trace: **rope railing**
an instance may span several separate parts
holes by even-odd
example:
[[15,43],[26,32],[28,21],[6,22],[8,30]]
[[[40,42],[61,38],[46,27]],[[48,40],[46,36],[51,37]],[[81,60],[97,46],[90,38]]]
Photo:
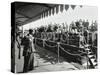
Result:
[[42,40],[44,39],[38,38],[34,38],[37,39]]
[[[79,52],[82,52],[78,54],[74,54],[67,51],[62,47],[61,48],[61,44],[64,44],[60,42],[57,42],[55,46],[48,45],[46,42],[48,40],[44,39],[36,38],[42,40],[43,40],[43,48],[45,48],[45,46],[51,47],[52,48],[57,47],[57,51],[56,49],[57,53],[58,63],[59,63],[60,54],[60,50],[61,50],[68,54],[72,56],[77,56],[83,58],[85,57],[81,55],[84,55],[84,53],[87,58],[87,69],[88,67],[88,59],[89,59],[87,55],[89,53],[85,52],[79,50]],[[51,41],[49,42],[53,42],[55,41]],[[64,45],[66,45],[65,43]],[[75,46],[74,45],[74,47],[75,47]],[[79,49],[80,49],[80,48],[79,47]]]
[[84,51],[80,51],[79,49],[79,52],[83,53],[87,53]]
[[[49,41],[49,42],[52,42],[55,43],[55,41],[47,40],[46,39],[36,38],[35,39],[38,39],[44,41],[45,44],[50,47],[54,47],[54,46],[50,46],[50,45],[48,45],[45,41]],[[69,45],[69,44],[65,44],[65,43],[59,42],[60,44],[63,44],[63,45]],[[70,46],[72,46],[72,47],[78,47],[74,45],[70,45]],[[79,48],[79,49],[82,49],[82,48]],[[57,43],[57,42],[56,42]],[[55,47],[56,47],[56,46]]]
[[[58,42],[60,43],[58,44],[54,46],[49,45],[47,44],[45,39],[36,38],[42,40],[43,40],[43,48],[45,45],[52,48],[57,47],[57,45],[59,45],[60,48],[65,52],[71,55],[75,55],[74,56],[76,55],[81,57],[82,54],[86,54],[86,52],[80,51],[78,51],[82,53],[78,54],[73,54],[67,51],[62,47],[61,46],[60,44],[68,45],[66,44]],[[51,41],[49,42],[53,42],[55,41]],[[75,47],[77,46],[71,45]]]
[[[66,45],[70,45],[68,44],[67,44],[60,42],[60,44]],[[69,46],[76,47],[78,46],[72,45]],[[78,48],[81,49],[83,48]]]
[[61,36],[61,40],[64,42],[68,42],[68,37],[67,36],[66,34],[65,37],[67,37],[66,39],[62,39],[64,38]]
[[[38,44],[38,45],[43,44],[42,39],[39,38],[35,38],[35,44]],[[41,41],[38,41],[38,40],[41,40]],[[37,40],[37,39],[39,39]]]
[[[48,39],[45,41],[54,42],[56,41],[48,40]],[[69,44],[67,44],[60,42],[60,43],[65,45],[69,45]],[[38,38],[35,39],[43,40],[44,39]],[[77,47],[74,45],[70,45],[70,46]]]
[[[42,44],[43,42],[38,41],[39,44]],[[37,42],[36,41],[36,43],[37,43]]]
[[[49,32],[48,33],[42,32],[40,35],[42,36],[39,38],[44,39],[45,39],[49,40],[53,38],[53,40],[58,40],[59,39],[63,41],[63,42],[65,41],[69,42],[68,41],[69,34],[67,33],[60,33],[62,35],[58,36],[59,34],[59,33],[55,33]],[[62,38],[65,37],[66,37],[66,39]],[[73,35],[72,34],[72,36],[73,36]],[[57,36],[57,37],[56,38],[56,36]]]
[[46,46],[50,47],[54,47],[53,48],[58,46],[56,45],[52,46],[47,44],[48,43],[44,42]]
[[85,53],[76,54],[73,54],[67,51],[63,48],[60,46],[59,46],[61,49],[62,50],[68,54],[74,56],[78,56],[83,58],[84,57],[80,55],[85,54],[87,53],[83,52]]

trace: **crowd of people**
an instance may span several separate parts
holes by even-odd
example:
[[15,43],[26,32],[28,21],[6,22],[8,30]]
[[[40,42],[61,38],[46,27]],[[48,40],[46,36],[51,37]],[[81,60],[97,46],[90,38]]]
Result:
[[[42,26],[37,28],[36,30],[37,30],[38,32],[65,32],[66,31],[74,33],[75,29],[77,30],[77,32],[79,32],[83,30],[81,28],[87,28],[87,30],[91,31],[92,32],[97,30],[97,21],[91,23],[89,23],[89,21],[87,20],[85,21],[85,20],[81,20],[81,19],[76,21],[72,21],[71,24],[68,26],[68,24],[67,23],[57,24],[55,23],[55,24],[49,24],[50,25]],[[90,25],[90,24],[92,24]],[[74,31],[73,30],[74,30]]]
[[[78,21],[72,21],[72,22],[69,26],[67,23],[57,24],[50,24],[46,26],[42,26],[35,29],[30,29],[23,32],[25,33],[21,35],[23,36],[20,36],[21,32],[17,33],[16,36],[16,40],[18,36],[20,37],[21,41],[21,45],[23,46],[23,50],[24,62],[23,72],[28,72],[26,71],[33,70],[34,68],[34,51],[35,53],[34,49],[35,51],[34,46],[34,38],[38,38],[47,39],[48,41],[48,38],[46,37],[49,37],[49,40],[53,41],[58,42],[62,42],[66,43],[70,45],[73,44],[71,45],[75,45],[79,47],[80,44],[83,45],[87,43],[91,42],[91,44],[93,43],[96,47],[97,45],[97,21],[91,23],[90,24],[88,20],[84,21],[86,20],[81,20],[81,19]],[[40,35],[43,33],[48,34],[49,32],[52,36],[51,40],[49,36],[47,36],[43,37],[43,35]],[[66,39],[68,40],[63,40]],[[92,39],[92,43],[91,41]]]
[[[93,20],[91,24],[88,20],[80,20],[82,19],[76,21],[72,21],[70,25],[66,24],[68,23],[56,24],[50,24],[46,26],[42,26],[35,29],[35,32],[36,36],[34,36],[39,38],[43,36],[40,36],[41,33],[46,33],[44,34],[51,33],[52,33],[52,36],[53,36],[52,39],[50,39],[54,41],[56,40],[54,39],[53,38],[55,38],[53,35],[55,34],[55,37],[57,34],[61,36],[57,37],[59,38],[59,42],[60,40],[63,41],[61,40],[62,34],[65,34],[65,36],[68,36],[64,38],[68,38],[67,37],[69,38],[70,42],[74,43],[71,41],[71,38],[77,40],[75,39],[79,39],[80,42],[81,40],[81,44],[85,43],[86,44],[87,43],[92,44],[96,39],[97,41],[97,21],[94,21],[93,23]],[[45,38],[47,39],[46,36]]]

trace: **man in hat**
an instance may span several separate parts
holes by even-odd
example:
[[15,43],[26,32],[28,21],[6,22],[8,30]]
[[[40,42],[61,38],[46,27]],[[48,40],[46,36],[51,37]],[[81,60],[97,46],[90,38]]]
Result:
[[28,34],[25,36],[24,37],[22,40],[23,49],[24,63],[23,72],[28,72],[29,70],[33,70],[34,66],[34,56],[33,51],[34,53],[34,49],[33,46],[34,48],[33,43],[33,30],[31,29],[29,29],[29,34]]

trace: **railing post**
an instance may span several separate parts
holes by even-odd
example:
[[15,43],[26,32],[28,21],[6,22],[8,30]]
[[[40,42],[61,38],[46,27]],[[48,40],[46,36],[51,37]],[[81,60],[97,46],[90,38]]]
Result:
[[55,32],[53,32],[53,41],[55,41]]
[[58,55],[58,64],[59,62],[59,48],[60,42],[57,42],[58,48],[58,53],[57,51]]
[[43,47],[45,47],[45,39],[43,39]]
[[35,46],[36,44],[36,38],[34,38],[35,40]]
[[88,64],[89,60],[88,53],[89,52],[88,45],[85,50],[86,50],[87,56],[87,70],[89,67],[89,62]]
[[68,37],[68,41],[67,41],[69,45],[69,35]]

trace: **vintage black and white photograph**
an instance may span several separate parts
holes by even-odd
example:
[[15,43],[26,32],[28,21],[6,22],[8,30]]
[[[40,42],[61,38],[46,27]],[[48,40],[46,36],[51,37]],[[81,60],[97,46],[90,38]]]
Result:
[[14,4],[12,15],[14,23],[12,23],[11,38],[11,67],[14,72],[19,73],[27,73],[44,72],[63,71],[79,70],[96,69],[98,68],[98,47],[97,42],[98,44],[98,37],[97,39],[98,33],[98,9],[96,6],[80,5],[73,5],[65,3],[66,4],[60,4],[40,3],[35,3],[29,2],[31,3],[25,2],[15,2],[11,4]]

